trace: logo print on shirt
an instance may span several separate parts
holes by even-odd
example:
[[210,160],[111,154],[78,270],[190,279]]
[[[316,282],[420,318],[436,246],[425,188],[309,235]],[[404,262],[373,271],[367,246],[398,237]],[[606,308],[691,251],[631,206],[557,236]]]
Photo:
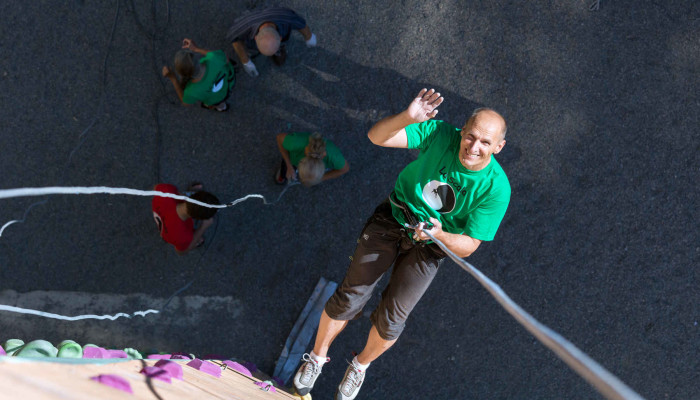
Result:
[[222,78],[216,83],[212,86],[212,92],[215,93],[219,91],[223,88],[224,84],[224,78]]
[[432,208],[442,214],[445,214],[450,212],[455,208],[456,198],[453,188],[447,183],[433,180],[424,186],[422,193],[424,201]]

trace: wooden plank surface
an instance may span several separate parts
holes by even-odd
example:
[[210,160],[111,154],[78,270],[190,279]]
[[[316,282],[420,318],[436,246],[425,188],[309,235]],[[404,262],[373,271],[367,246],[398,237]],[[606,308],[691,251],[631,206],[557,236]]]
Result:
[[[101,365],[93,364],[66,364],[46,362],[0,362],[0,399],[52,400],[69,398],[74,399],[155,399],[182,400],[195,398],[200,399],[279,400],[299,399],[279,389],[274,393],[265,391],[255,384],[259,380],[245,376],[229,368],[223,371],[220,379],[187,366],[188,360],[171,360],[177,362],[183,367],[183,381],[174,378],[170,384],[154,379],[150,379],[138,372],[146,365],[154,365],[157,360],[134,360],[132,361]],[[133,391],[133,395],[101,384],[89,378],[101,374],[114,374],[128,380]]]

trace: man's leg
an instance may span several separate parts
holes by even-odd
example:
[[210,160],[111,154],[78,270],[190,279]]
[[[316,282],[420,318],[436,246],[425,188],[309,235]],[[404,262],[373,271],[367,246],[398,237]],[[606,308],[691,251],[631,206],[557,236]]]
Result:
[[383,339],[379,334],[375,326],[372,325],[365,347],[361,353],[357,355],[357,361],[361,364],[367,365],[375,360],[386,351],[393,346],[393,345],[398,339],[388,340]]
[[318,329],[314,347],[313,350],[314,354],[320,357],[326,357],[329,348],[331,344],[342,330],[347,326],[349,320],[335,320],[329,317],[325,310],[324,310],[321,316]]
[[364,380],[367,367],[382,354],[392,347],[405,327],[405,321],[432,281],[438,270],[441,255],[437,254],[427,247],[417,245],[411,247],[404,253],[399,254],[395,262],[394,269],[389,284],[383,293],[381,302],[371,316],[372,326],[364,349],[349,365],[336,393],[336,400],[352,400],[357,396]]
[[391,266],[398,251],[398,242],[401,237],[401,228],[393,218],[390,205],[386,202],[380,205],[365,226],[358,240],[358,244],[344,280],[327,303],[321,317],[317,332],[314,350],[311,354],[305,354],[303,358],[305,362],[300,368],[294,378],[294,385],[300,395],[305,395],[310,391],[315,381],[320,374],[322,366],[327,360],[326,356],[331,343],[345,327],[349,320],[361,314],[362,309],[371,296],[374,288],[381,277]]

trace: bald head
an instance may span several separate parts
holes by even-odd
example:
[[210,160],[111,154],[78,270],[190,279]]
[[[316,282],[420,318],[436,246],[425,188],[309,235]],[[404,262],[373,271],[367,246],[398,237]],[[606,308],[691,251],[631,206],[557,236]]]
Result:
[[263,26],[259,31],[255,38],[256,43],[260,53],[266,56],[271,56],[275,54],[279,49],[281,40],[280,36],[277,30],[272,26]]
[[476,126],[483,130],[492,131],[496,131],[500,133],[500,140],[504,140],[507,132],[507,126],[505,120],[499,113],[492,109],[488,108],[477,108],[472,114],[466,124],[469,127]]

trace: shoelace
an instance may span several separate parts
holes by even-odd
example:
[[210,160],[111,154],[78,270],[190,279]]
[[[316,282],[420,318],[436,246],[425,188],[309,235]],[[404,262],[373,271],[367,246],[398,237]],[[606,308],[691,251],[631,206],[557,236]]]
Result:
[[321,368],[319,364],[315,360],[311,359],[309,354],[305,353],[302,357],[303,360],[306,361],[306,365],[302,374],[302,381],[307,381],[313,376],[319,373]]
[[350,362],[351,369],[347,376],[343,390],[349,395],[362,383],[362,379],[363,375],[362,371],[358,369]]

